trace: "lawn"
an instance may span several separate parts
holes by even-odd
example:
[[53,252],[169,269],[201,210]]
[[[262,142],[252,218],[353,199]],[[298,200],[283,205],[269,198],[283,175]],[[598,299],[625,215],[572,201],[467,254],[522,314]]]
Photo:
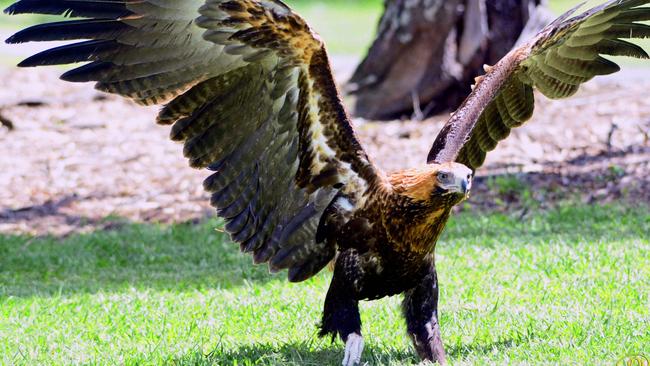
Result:
[[[316,338],[316,328],[330,273],[326,272],[303,284],[288,284],[283,275],[269,275],[264,267],[254,267],[223,234],[213,229],[220,223],[208,222],[197,225],[127,225],[115,230],[73,236],[65,239],[0,236],[0,363],[26,365],[44,364],[141,365],[173,364],[186,365],[337,365],[342,355],[341,344]],[[518,215],[462,213],[451,222],[436,252],[441,286],[442,332],[452,364],[513,364],[612,365],[625,354],[650,353],[650,216],[647,208],[569,205],[548,211],[534,213],[521,219]],[[372,365],[417,363],[406,337],[399,311],[399,297],[363,304],[362,315],[367,344],[363,359]]]
[[[377,25],[383,10],[383,0],[285,0],[285,2],[306,19],[314,30],[318,32],[325,41],[330,54],[351,56],[357,58],[364,57],[375,36]],[[8,36],[15,31],[34,24],[52,21],[60,21],[61,17],[38,15],[30,15],[10,16],[0,13],[0,35]],[[559,14],[581,3],[583,0],[549,0],[549,7],[553,13]],[[14,65],[23,59],[13,54],[4,54],[0,46],[0,65]],[[639,61],[620,57],[615,60],[624,64],[640,65]],[[4,9],[15,1],[13,0],[0,0],[0,9]],[[606,0],[592,0],[587,6],[593,6]],[[639,43],[645,47],[650,47],[650,41],[640,41]]]
[[[308,20],[310,24],[326,41],[329,50],[335,54],[343,54],[361,57],[365,54],[374,37],[378,21],[383,10],[383,0],[286,0],[284,1]],[[58,20],[58,17],[44,16],[21,16],[11,17],[0,13],[0,30],[16,30],[31,24],[46,21]],[[550,0],[550,8],[557,13],[564,11],[579,3],[579,0]],[[4,9],[15,1],[12,0],[0,0],[0,8]]]
[[[309,21],[310,25],[326,40],[329,50],[336,54],[347,54],[360,57],[365,54],[373,38],[379,18],[383,9],[383,4],[381,0],[358,0],[354,1],[346,0],[313,1],[309,0],[291,0],[286,2]],[[0,31],[10,32],[40,22],[61,20],[54,16],[30,15],[10,16],[0,13]],[[0,0],[0,9],[4,9],[15,1]]]
[[[0,235],[0,364],[15,365],[162,365],[338,365],[343,354],[341,343],[318,339],[315,333],[330,275],[328,271],[303,284],[288,284],[282,275],[269,275],[264,267],[255,267],[218,228],[219,221],[176,225],[134,224],[108,217],[114,229],[59,239]],[[650,211],[647,206],[634,208],[617,205],[564,205],[554,209],[502,214],[467,211],[453,218],[436,252],[441,288],[442,332],[450,359],[454,365],[514,364],[613,365],[625,355],[650,353]],[[324,1],[288,0],[323,35],[333,53],[362,56],[371,40],[382,9],[382,0],[340,0]],[[399,309],[399,296],[361,305],[367,346],[362,359],[372,365],[404,365],[418,362],[407,340]],[[0,30],[8,31],[45,18],[0,16]],[[578,1],[550,1],[553,11],[565,10]]]

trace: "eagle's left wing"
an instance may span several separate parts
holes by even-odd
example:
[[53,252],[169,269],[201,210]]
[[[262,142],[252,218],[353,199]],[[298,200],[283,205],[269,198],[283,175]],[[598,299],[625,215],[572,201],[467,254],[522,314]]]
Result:
[[512,128],[518,127],[531,118],[534,108],[534,87],[547,97],[556,99],[569,97],[576,93],[580,85],[596,76],[611,74],[620,70],[619,66],[600,55],[626,56],[647,59],[648,55],[642,48],[622,39],[643,38],[650,37],[650,26],[639,22],[650,20],[650,7],[640,7],[650,3],[650,0],[614,0],[592,9],[574,18],[568,19],[577,8],[567,13],[542,30],[532,41],[512,51],[493,67],[486,67],[486,74],[478,79],[473,91],[461,107],[455,112],[437,137],[428,156],[428,162],[458,161],[475,170],[483,164],[487,152],[492,151],[498,143],[509,135]]

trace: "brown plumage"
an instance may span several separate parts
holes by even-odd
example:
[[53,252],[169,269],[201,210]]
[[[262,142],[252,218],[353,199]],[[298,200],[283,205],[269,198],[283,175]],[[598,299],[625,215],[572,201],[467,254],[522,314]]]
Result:
[[433,144],[427,165],[386,176],[371,163],[355,135],[336,88],[323,42],[298,15],[279,0],[74,0],[20,0],[6,10],[10,13],[64,14],[82,19],[30,27],[9,38],[10,43],[55,40],[87,40],[42,52],[23,61],[20,66],[32,66],[89,62],[62,75],[63,79],[76,82],[95,81],[99,90],[120,94],[142,104],[163,104],[157,123],[171,126],[171,139],[184,143],[184,153],[192,167],[214,171],[204,184],[234,241],[258,263],[268,263],[272,272],[287,269],[290,281],[307,280],[335,259],[333,279],[327,295],[320,334],[339,336],[346,342],[345,365],[358,364],[363,344],[357,301],[403,293],[405,322],[416,349],[423,358],[445,363],[437,312],[438,288],[433,252],[453,206],[468,197],[473,171],[482,165],[486,153],[532,116],[534,105],[533,88],[552,98],[566,98],[592,77],[618,71],[618,66],[601,55],[618,55],[649,58],[642,49],[621,39],[650,37],[650,27],[637,22],[650,20],[650,0],[614,0],[571,19],[571,11],[547,27],[531,41],[514,50],[479,78],[473,93],[447,123]]

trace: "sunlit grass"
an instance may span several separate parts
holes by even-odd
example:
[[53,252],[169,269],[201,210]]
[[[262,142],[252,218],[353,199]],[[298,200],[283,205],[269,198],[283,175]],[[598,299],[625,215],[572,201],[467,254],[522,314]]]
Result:
[[291,6],[307,20],[313,29],[317,31],[324,39],[330,52],[337,54],[347,54],[361,57],[365,55],[375,36],[378,22],[383,11],[383,2],[375,0],[365,0],[359,1],[341,0],[327,1],[291,0],[285,2]]
[[[193,365],[336,365],[342,356],[341,345],[316,338],[316,326],[330,275],[326,272],[303,284],[288,284],[282,275],[270,276],[263,267],[252,267],[249,257],[238,253],[238,247],[213,228],[220,224],[213,222],[197,225],[128,225],[116,231],[73,236],[65,239],[0,236],[0,364],[63,364],[134,365],[171,363]],[[632,209],[616,206],[567,206],[548,212],[539,212],[525,218],[498,214],[460,214],[451,223],[436,252],[440,279],[443,336],[453,364],[550,364],[613,365],[622,355],[647,352],[650,341],[650,215],[647,208]],[[408,343],[399,310],[399,297],[363,304],[362,315],[367,343],[364,359],[372,365],[417,363]]]
[[[320,34],[326,42],[330,51],[335,54],[346,54],[360,57],[364,55],[373,40],[379,18],[383,10],[383,3],[379,0],[359,0],[355,1],[347,0],[313,1],[305,0],[289,0],[285,2],[307,19],[312,28]],[[31,25],[45,22],[62,20],[58,16],[28,15],[10,16],[0,13],[0,31],[10,32]],[[14,1],[0,0],[0,8],[4,9]]]
[[[332,54],[342,54],[360,57],[365,55],[376,33],[378,21],[383,11],[383,0],[286,0],[285,2],[306,18],[312,28],[322,36]],[[51,16],[33,15],[9,16],[0,13],[0,31],[10,32],[34,24],[61,19]],[[559,14],[583,2],[578,0],[550,0],[549,6],[553,13]],[[0,0],[0,8],[4,8],[10,5],[13,1],[7,0]],[[593,6],[605,1],[593,0],[586,5]],[[640,44],[645,47],[650,46],[650,42],[641,41]],[[630,59],[624,59],[623,63],[630,63]],[[8,60],[3,60],[3,64],[9,64]],[[0,58],[4,58],[1,53]]]

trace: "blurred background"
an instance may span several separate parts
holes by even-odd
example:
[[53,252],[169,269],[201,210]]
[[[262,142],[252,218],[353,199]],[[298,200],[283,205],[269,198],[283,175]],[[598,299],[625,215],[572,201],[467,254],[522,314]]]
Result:
[[[378,21],[382,14],[383,8],[383,0],[332,0],[328,1],[310,0],[286,0],[285,2],[308,20],[310,24],[325,40],[331,53],[339,55],[347,55],[359,58],[365,55],[375,35]],[[23,15],[19,17],[12,17],[2,14],[0,18],[0,34],[4,40],[15,31],[28,25],[37,23],[48,19],[48,17]],[[11,65],[20,60],[20,56],[27,54],[24,48],[3,46],[0,52],[3,65]],[[550,0],[547,5],[554,13],[559,14],[581,3],[583,1],[571,0]],[[13,1],[7,0],[1,0],[0,5],[3,9],[10,5]]]
[[[331,52],[338,54],[354,56],[358,58],[364,55],[373,38],[379,18],[383,9],[383,0],[341,0],[323,1],[295,0],[285,2],[295,9],[309,21],[313,28],[317,30],[325,39]],[[42,16],[28,16],[12,17],[2,14],[0,18],[0,33],[4,39],[15,31],[27,25],[38,23],[49,18]],[[10,65],[20,60],[20,56],[24,55],[26,51],[15,50],[20,47],[7,48],[3,47],[0,53],[4,65]],[[1,0],[0,5],[3,9],[10,5],[13,1]]]

